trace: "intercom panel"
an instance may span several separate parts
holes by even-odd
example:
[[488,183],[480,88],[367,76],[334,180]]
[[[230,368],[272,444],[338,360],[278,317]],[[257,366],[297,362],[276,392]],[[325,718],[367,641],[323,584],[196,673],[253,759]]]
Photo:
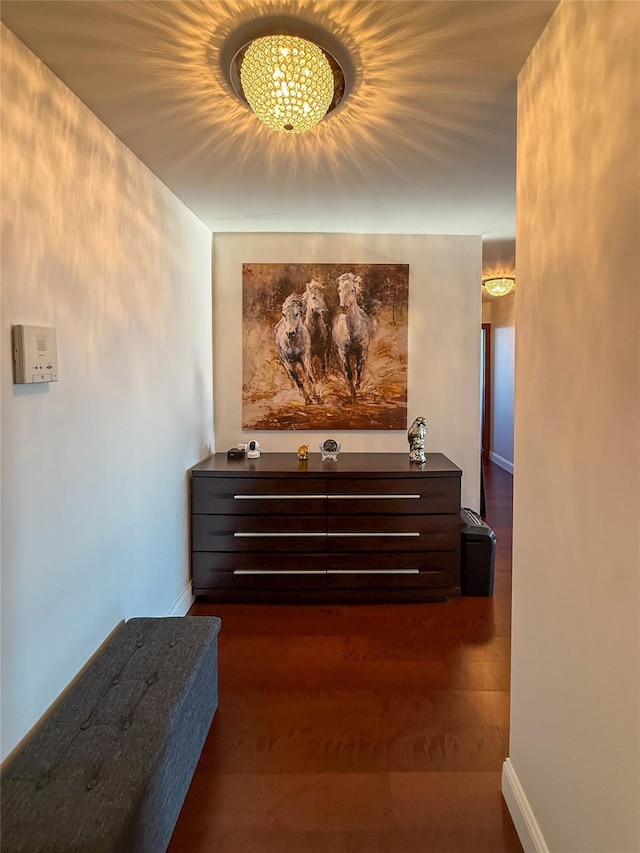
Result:
[[14,384],[26,384],[58,381],[58,374],[56,329],[51,327],[19,325],[14,325],[12,329],[13,345]]

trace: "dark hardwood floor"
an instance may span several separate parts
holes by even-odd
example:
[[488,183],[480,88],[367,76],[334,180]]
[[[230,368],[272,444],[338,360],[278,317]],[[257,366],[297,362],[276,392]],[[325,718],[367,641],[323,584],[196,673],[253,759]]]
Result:
[[220,705],[169,848],[170,853],[431,853],[521,853],[522,849],[500,793],[501,766],[508,750],[510,654],[512,476],[489,462],[484,469],[487,519],[498,537],[494,597],[460,599],[444,604],[331,606],[215,605],[195,603],[191,614],[222,616],[219,655]]

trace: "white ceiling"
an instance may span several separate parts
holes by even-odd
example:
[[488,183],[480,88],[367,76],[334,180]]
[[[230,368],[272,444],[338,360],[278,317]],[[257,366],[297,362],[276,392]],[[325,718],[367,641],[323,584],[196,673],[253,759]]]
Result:
[[[557,5],[556,0],[409,2],[402,0],[224,0],[141,2],[136,0],[3,0],[1,20],[213,231],[304,231],[386,233],[481,234],[501,245],[515,235],[516,75]],[[356,71],[355,86],[343,108],[304,135],[282,135],[269,130],[231,93],[218,65],[221,48],[237,28],[256,17],[294,14],[334,34],[350,52]]]

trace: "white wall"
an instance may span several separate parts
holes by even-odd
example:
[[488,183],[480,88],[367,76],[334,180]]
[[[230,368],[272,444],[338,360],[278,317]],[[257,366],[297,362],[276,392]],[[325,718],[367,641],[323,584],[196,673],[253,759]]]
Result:
[[[327,234],[254,233],[250,234],[217,234],[214,238],[214,363],[216,449],[223,451],[251,435],[242,431],[242,263],[257,262],[409,263],[409,312],[408,423],[421,414],[428,420],[427,451],[444,453],[463,470],[463,504],[479,509],[480,426],[479,361],[481,318],[481,239],[477,237]],[[406,431],[335,432],[344,452],[409,452]],[[290,431],[256,433],[265,450],[292,452],[304,441],[314,450],[327,433]]]
[[[562,1],[519,77],[518,226],[512,685],[510,758],[505,770],[505,789],[529,850],[547,850],[557,853],[636,853],[640,848],[640,537],[640,268],[639,103],[640,5],[632,3],[579,3]],[[522,816],[532,821],[527,831]]]
[[[135,615],[166,615],[188,588],[186,470],[204,455],[212,440],[211,329],[211,234],[9,31],[2,27],[2,694],[2,756],[7,755],[120,621]],[[50,385],[12,386],[10,326],[19,323],[56,326],[58,331],[59,382]]]
[[514,418],[514,379],[515,357],[515,316],[516,292],[496,299],[491,304],[491,337],[492,383],[491,387],[492,407],[490,458],[504,468],[513,472]]

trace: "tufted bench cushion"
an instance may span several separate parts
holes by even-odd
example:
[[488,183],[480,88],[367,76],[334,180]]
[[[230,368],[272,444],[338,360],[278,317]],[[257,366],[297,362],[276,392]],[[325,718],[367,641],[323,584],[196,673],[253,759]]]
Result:
[[3,771],[1,786],[1,848],[4,853],[106,853],[110,851],[160,853],[167,848],[217,706],[217,637],[221,623],[217,617],[133,618],[124,625]]

